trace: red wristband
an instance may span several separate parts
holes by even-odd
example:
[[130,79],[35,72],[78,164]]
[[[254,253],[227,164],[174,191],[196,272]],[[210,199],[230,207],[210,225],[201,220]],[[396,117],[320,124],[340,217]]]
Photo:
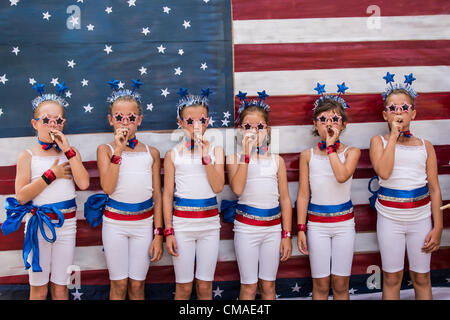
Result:
[[245,163],[248,164],[250,160],[250,156],[246,154],[241,154],[240,161]]
[[208,156],[203,156],[202,159],[202,163],[203,165],[207,165],[211,163],[211,159],[210,155],[206,155]]
[[120,165],[121,163],[122,158],[121,157],[116,155],[112,155],[111,159],[111,163],[118,164]]
[[163,232],[164,234],[165,235],[163,236],[174,235],[174,229],[172,228],[165,228]]
[[47,184],[49,184],[55,180],[56,180],[56,177],[54,173],[51,169],[49,169],[43,173],[42,177]]
[[282,230],[282,238],[292,238],[291,232],[290,231]]
[[75,156],[76,156],[76,152],[71,148],[69,150],[65,152],[65,154],[68,160]]
[[326,151],[327,149],[327,154],[330,154],[337,151],[335,150],[337,149],[335,145],[330,145],[332,146],[327,146]]
[[306,224],[298,224],[298,231],[301,231],[306,232],[307,229]]
[[156,235],[164,235],[164,232],[162,227],[158,227],[160,228],[155,228],[153,234]]

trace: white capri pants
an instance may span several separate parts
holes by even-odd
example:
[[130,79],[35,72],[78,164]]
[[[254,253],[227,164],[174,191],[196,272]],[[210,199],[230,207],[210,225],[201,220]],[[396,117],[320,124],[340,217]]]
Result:
[[209,229],[211,230],[195,231],[185,231],[175,230],[175,238],[177,246],[178,256],[172,256],[173,263],[176,281],[176,283],[188,283],[193,281],[194,277],[194,263],[196,268],[195,275],[196,279],[204,281],[213,281],[218,257],[220,238],[220,229]]
[[[352,263],[354,251],[355,235],[355,231],[354,227],[342,226],[341,228],[336,222],[334,227],[313,227],[308,223],[308,231],[306,232],[311,272],[312,278],[322,278],[330,276],[330,274],[338,276],[351,276]],[[345,220],[343,223],[348,224]]]
[[[71,271],[67,269],[73,264],[76,236],[76,218],[66,219],[61,228],[55,228],[56,236],[56,240],[53,244],[47,241],[42,237],[40,230],[38,230],[39,256],[39,263],[42,269],[42,272],[33,272],[31,266],[28,270],[29,276],[29,284],[32,286],[42,286],[48,284],[49,280],[53,283],[59,285],[67,285],[69,282]],[[51,232],[44,223],[44,227],[47,237],[51,238],[52,236]],[[28,257],[28,261],[31,265],[33,251]],[[56,220],[52,220],[52,222],[57,222]]]
[[153,217],[137,221],[123,221],[113,220],[103,216],[102,236],[104,251],[109,272],[109,276],[110,280],[120,280],[128,278],[139,281],[145,281],[150,264],[150,260],[149,251],[151,243],[153,239],[153,231],[152,227],[153,221]]
[[432,222],[430,217],[416,221],[408,222],[392,220],[377,213],[377,234],[378,242],[382,263],[382,271],[392,273],[404,270],[405,248],[406,248],[409,264],[409,270],[419,273],[426,273],[430,271],[431,253],[424,253],[421,249],[424,245],[426,237],[432,229]]
[[235,231],[234,238],[235,251],[240,274],[240,280],[241,284],[253,284],[258,282],[258,278],[267,281],[275,281],[279,265],[280,255],[281,234],[279,231],[273,232],[268,232],[250,233]]

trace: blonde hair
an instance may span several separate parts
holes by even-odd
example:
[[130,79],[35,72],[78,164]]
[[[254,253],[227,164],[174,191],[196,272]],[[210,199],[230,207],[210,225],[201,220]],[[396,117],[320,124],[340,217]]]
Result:
[[113,103],[110,104],[109,111],[111,113],[115,102],[119,101],[119,102],[123,101],[124,102],[135,102],[137,106],[139,116],[140,115],[142,114],[142,110],[140,102],[135,99],[134,97],[130,96],[120,96],[120,97],[116,99]]
[[53,102],[57,104],[61,107],[62,111],[62,115],[64,119],[65,117],[65,108],[58,102],[54,100],[47,100],[42,102],[34,109],[33,116],[34,119],[38,118],[39,113],[40,111],[40,107],[49,102]]

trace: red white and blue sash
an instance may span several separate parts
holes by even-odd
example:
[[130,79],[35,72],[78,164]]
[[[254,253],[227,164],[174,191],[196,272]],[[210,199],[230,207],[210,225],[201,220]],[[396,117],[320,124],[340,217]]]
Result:
[[211,217],[215,216],[219,214],[217,201],[216,197],[209,198],[205,199],[190,199],[175,197],[174,210],[174,216],[185,218],[204,218]]
[[421,207],[429,203],[430,199],[428,188],[427,185],[423,187],[411,190],[399,190],[382,187],[378,190],[378,202],[382,205],[386,207],[405,209]]
[[354,216],[353,210],[353,206],[351,200],[347,202],[342,204],[336,205],[320,205],[309,203],[308,208],[308,221],[312,222],[329,223],[340,222],[352,219]]
[[126,203],[117,201],[109,198],[105,206],[104,211],[104,216],[116,220],[122,220],[133,221],[145,219],[151,217],[153,214],[153,206],[154,206],[152,198],[140,203]]
[[117,201],[110,198],[105,194],[96,194],[89,196],[84,205],[84,214],[86,219],[93,228],[102,223],[103,214],[106,217],[116,220],[135,221],[145,219],[151,217],[153,214],[153,208],[154,204],[152,198],[140,203],[126,203]]
[[423,206],[430,202],[430,198],[429,191],[427,185],[422,187],[411,190],[406,190],[392,189],[384,187],[380,187],[376,192],[371,189],[371,182],[375,179],[379,178],[376,176],[369,181],[369,190],[373,195],[369,198],[372,209],[376,210],[375,206],[375,202],[378,201],[382,205],[386,207],[405,209],[415,208]]
[[236,214],[235,219],[240,222],[251,225],[260,226],[272,226],[277,225],[281,223],[281,219],[280,206],[274,208],[268,209],[261,209],[246,205],[241,204],[237,204],[236,209]]

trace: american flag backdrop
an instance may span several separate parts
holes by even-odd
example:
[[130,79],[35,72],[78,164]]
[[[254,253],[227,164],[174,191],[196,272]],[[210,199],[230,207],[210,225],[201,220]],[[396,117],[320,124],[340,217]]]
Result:
[[[139,91],[143,96],[144,122],[137,135],[138,139],[157,148],[163,156],[176,142],[176,91],[182,86],[194,93],[202,87],[212,88],[211,113],[213,121],[209,133],[216,143],[221,143],[228,154],[233,152],[233,123],[237,106],[235,95],[239,90],[255,97],[257,91],[266,90],[271,108],[272,150],[282,155],[286,162],[292,204],[296,200],[298,185],[298,154],[318,142],[311,134],[312,105],[317,97],[313,89],[317,82],[325,83],[327,92],[336,93],[338,83],[346,82],[349,123],[341,138],[345,144],[362,148],[362,154],[352,182],[352,201],[355,206],[356,240],[350,288],[351,298],[381,291],[378,275],[381,263],[376,236],[376,213],[369,208],[367,183],[374,174],[368,155],[370,137],[387,132],[387,126],[381,115],[385,73],[394,73],[396,82],[403,82],[405,74],[413,73],[416,80],[413,85],[419,96],[416,101],[417,116],[411,127],[412,133],[432,142],[437,153],[439,178],[444,204],[450,201],[450,6],[448,0],[410,1],[354,0],[280,1],[258,0],[111,0],[45,1],[3,0],[0,6],[0,201],[14,194],[15,163],[19,152],[32,146],[36,139],[30,125],[34,81],[45,82],[45,92],[54,92],[56,84],[64,81],[69,88],[66,132],[71,143],[79,149],[91,177],[90,190],[77,192],[78,218],[75,263],[81,270],[81,287],[71,290],[71,299],[108,299],[109,281],[101,240],[101,226],[92,229],[83,217],[83,204],[90,194],[101,192],[96,165],[96,147],[111,140],[111,133],[106,121],[107,106],[105,100],[110,91],[105,82],[113,78],[121,80],[126,88],[139,77],[144,84]],[[21,253],[24,235],[22,229],[6,237],[0,234],[0,299],[24,299],[28,297],[28,276],[24,268]],[[222,222],[219,257],[213,287],[213,299],[237,299],[239,292],[239,273],[234,252],[232,224]],[[278,298],[309,298],[312,287],[308,258],[299,253],[294,236],[292,258],[280,264],[276,286]],[[172,299],[175,286],[171,257],[165,252],[162,260],[151,265],[147,278],[146,295],[148,299]],[[444,211],[444,229],[440,250],[432,255],[432,282],[434,287],[450,287],[450,215]],[[236,198],[227,184],[217,200]],[[413,288],[406,272],[402,289]],[[296,213],[293,209],[293,230],[296,234]],[[5,211],[0,207],[0,224],[5,218]]]

